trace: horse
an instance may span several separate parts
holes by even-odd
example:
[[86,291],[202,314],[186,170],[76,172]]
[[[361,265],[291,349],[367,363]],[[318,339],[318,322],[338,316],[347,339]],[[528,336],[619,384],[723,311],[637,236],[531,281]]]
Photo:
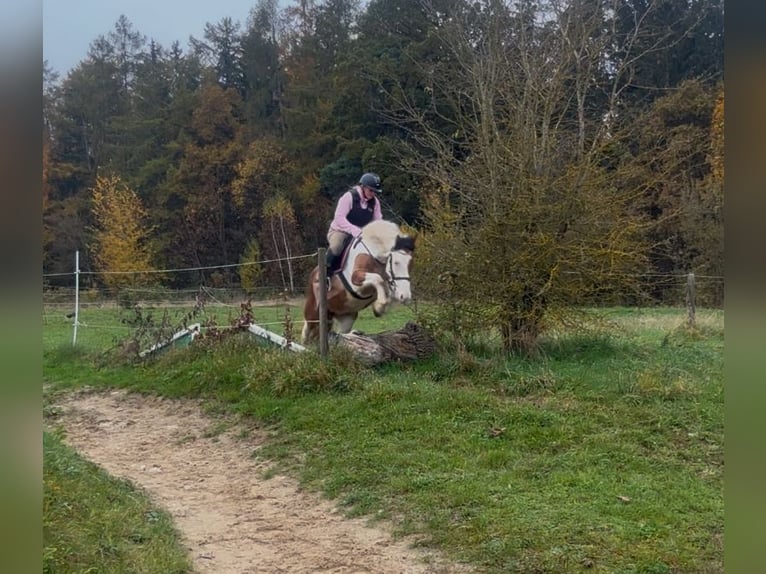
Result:
[[[398,225],[388,220],[376,220],[363,227],[361,233],[350,242],[339,271],[332,275],[327,295],[328,329],[336,321],[338,333],[350,333],[360,311],[372,305],[373,314],[377,317],[382,316],[393,302],[406,303],[411,300],[410,274],[415,244],[414,237],[402,232]],[[309,276],[303,315],[302,343],[307,344],[319,338],[319,267],[314,267]]]

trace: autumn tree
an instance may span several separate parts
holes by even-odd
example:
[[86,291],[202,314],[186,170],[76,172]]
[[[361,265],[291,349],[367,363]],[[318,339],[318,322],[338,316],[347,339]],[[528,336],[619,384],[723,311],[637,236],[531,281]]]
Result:
[[[316,187],[309,187],[295,178],[299,168],[283,148],[280,141],[270,136],[252,140],[237,168],[237,175],[231,186],[235,205],[243,219],[243,227],[249,235],[257,237],[264,256],[279,261],[267,269],[264,276],[292,291],[295,287],[295,274],[303,269],[295,269],[292,264],[282,260],[288,252],[294,254],[303,252],[304,246],[313,244],[305,236],[308,227],[310,232],[316,226],[313,219]],[[302,220],[297,216],[298,210],[303,216]]]
[[246,292],[250,294],[254,292],[258,286],[263,274],[264,269],[261,260],[261,250],[257,239],[253,238],[248,243],[240,259],[239,276],[242,289]]
[[[46,274],[70,271],[73,252],[89,242],[91,188],[102,173],[117,174],[147,208],[162,267],[205,267],[238,260],[255,237],[264,253],[275,250],[263,210],[268,200],[281,194],[290,204],[305,247],[323,244],[333,199],[365,170],[384,176],[384,215],[425,226],[423,238],[444,233],[444,248],[465,235],[464,259],[480,254],[481,223],[507,230],[514,258],[501,261],[536,295],[547,282],[526,269],[544,252],[535,250],[532,231],[546,230],[565,268],[563,243],[587,237],[576,227],[580,221],[592,239],[602,220],[619,229],[623,212],[667,223],[638,234],[652,241],[651,271],[680,270],[716,275],[722,261],[722,132],[710,114],[713,89],[722,79],[723,6],[721,1],[649,0],[436,0],[306,1],[287,3],[257,0],[244,29],[229,19],[207,26],[203,40],[192,40],[187,54],[176,43],[167,50],[136,31],[124,17],[91,44],[87,57],[60,81],[47,74],[43,113],[48,135],[44,151],[46,188],[44,269]],[[588,297],[589,290],[570,280],[584,270],[567,268],[538,299],[542,319],[522,307],[504,316],[528,317],[539,327],[572,297],[552,294],[565,282],[578,297]],[[502,304],[483,291],[480,326],[488,313],[503,322],[499,308],[512,309],[513,287]],[[603,301],[628,287],[596,281],[591,300]],[[202,270],[167,280],[179,287],[207,279]],[[683,80],[699,81],[708,101],[703,107]],[[626,277],[643,268],[616,249]],[[511,348],[525,329],[507,320]],[[428,241],[421,243],[419,261],[429,260]],[[505,253],[495,244],[484,242],[487,253]],[[433,251],[440,267],[456,264]],[[691,161],[683,160],[684,142],[688,141]],[[453,285],[462,298],[469,283]],[[501,264],[491,256],[484,272]],[[466,321],[471,306],[458,304]],[[284,281],[275,266],[275,277],[263,281]],[[87,251],[80,262],[92,268]],[[638,221],[622,228],[632,234]]]
[[483,332],[490,326],[500,334],[505,350],[533,353],[549,320],[563,317],[582,303],[613,301],[633,289],[632,278],[647,270],[643,241],[645,220],[632,206],[646,184],[631,177],[637,170],[629,153],[619,152],[622,136],[618,121],[621,88],[630,80],[627,68],[616,62],[605,68],[607,50],[618,38],[608,38],[610,10],[584,1],[520,3],[517,10],[502,2],[456,3],[434,35],[439,43],[419,65],[420,90],[403,91],[393,82],[380,82],[394,104],[388,117],[408,129],[410,148],[422,161],[410,165],[429,182],[422,190],[424,225],[415,273],[422,296],[445,302],[450,324],[467,334]]
[[650,256],[655,269],[669,276],[667,282],[655,281],[649,290],[658,301],[671,302],[678,292],[676,277],[692,272],[701,276],[697,290],[699,301],[708,304],[720,304],[722,300],[723,254],[723,189],[720,177],[720,147],[715,124],[719,109],[716,105],[717,92],[697,80],[688,80],[655,101],[636,126],[636,147],[642,151],[634,154],[641,178],[646,184],[641,207],[655,222],[650,234],[652,246]]
[[92,212],[95,223],[93,234],[94,242],[92,246],[93,259],[102,276],[103,283],[109,287],[120,287],[152,284],[157,282],[157,276],[152,274],[154,254],[151,243],[152,228],[146,224],[148,214],[136,193],[125,185],[118,176],[99,176],[92,190]]
[[702,214],[704,218],[700,227],[700,236],[708,241],[708,247],[706,251],[708,266],[703,270],[720,278],[711,290],[709,302],[713,304],[724,304],[724,286],[723,282],[724,270],[724,157],[725,150],[724,125],[724,114],[725,94],[722,84],[719,88],[712,118],[710,152],[708,158],[710,165],[710,174],[701,191]]
[[236,176],[232,183],[232,194],[237,208],[248,218],[258,220],[260,216],[263,203],[270,197],[279,193],[289,194],[293,183],[292,174],[297,168],[296,164],[291,160],[279,141],[272,137],[262,137],[251,140],[236,167]]
[[248,241],[249,249],[256,245],[259,254],[272,263],[262,266],[262,276],[265,280],[281,284],[284,289],[294,293],[296,284],[295,279],[297,271],[307,271],[300,266],[296,269],[292,257],[303,250],[302,228],[295,211],[295,204],[306,199],[295,179],[296,166],[275,138],[265,137],[251,141],[236,169],[237,176],[231,186],[234,203],[245,221],[248,232],[252,234]]
[[[296,267],[291,257],[301,252],[304,245],[301,226],[295,213],[294,202],[303,199],[299,189],[294,189],[293,172],[296,167],[276,139],[265,137],[251,142],[237,168],[237,175],[231,186],[235,205],[247,223],[247,229],[252,235],[248,241],[248,251],[255,249],[260,256],[270,261],[269,265],[262,265],[258,275],[265,280],[281,284],[285,290],[294,293],[296,286],[296,274],[298,270],[305,271],[303,267]],[[249,270],[246,274],[249,281],[252,274]]]
[[299,157],[309,169],[320,169],[325,164],[335,160],[338,131],[330,128],[335,103],[343,89],[347,77],[342,72],[341,62],[351,48],[352,26],[356,11],[355,1],[347,0],[330,0],[323,2],[310,0],[285,10],[288,21],[284,36],[284,65],[286,73],[286,82],[282,98],[282,115],[288,147]]
[[264,223],[260,233],[261,243],[270,245],[269,253],[273,253],[274,261],[273,268],[278,269],[281,282],[284,290],[292,294],[296,293],[296,278],[295,265],[293,258],[297,253],[297,248],[300,244],[295,228],[297,221],[292,205],[284,196],[280,195],[269,199],[264,203],[263,210]]
[[724,99],[724,88],[719,86],[711,120],[709,162],[710,172],[700,190],[701,220],[698,226],[701,250],[705,257],[699,267],[702,272],[716,277],[713,288],[708,289],[709,297],[706,302],[717,305],[724,304],[724,286],[723,281],[724,271]]
[[178,165],[168,177],[168,206],[167,217],[176,218],[178,225],[172,230],[174,242],[167,246],[176,251],[176,257],[182,257],[178,264],[189,266],[210,266],[238,258],[244,249],[246,240],[241,231],[242,224],[241,215],[235,207],[232,196],[232,185],[243,152],[242,129],[240,114],[241,100],[236,90],[222,88],[214,82],[202,85],[196,106],[184,134],[184,143]]
[[718,93],[712,116],[711,137],[709,160],[711,167],[711,174],[714,183],[722,185],[724,178],[724,101],[725,99],[723,87],[719,87]]

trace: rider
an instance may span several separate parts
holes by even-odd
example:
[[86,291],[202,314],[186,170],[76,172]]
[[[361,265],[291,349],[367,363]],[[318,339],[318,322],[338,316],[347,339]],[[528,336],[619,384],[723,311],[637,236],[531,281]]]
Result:
[[330,276],[348,241],[361,233],[361,228],[370,222],[382,218],[380,202],[376,195],[382,191],[380,176],[374,173],[365,173],[361,177],[357,185],[351,188],[340,197],[336,205],[335,213],[327,234],[328,245],[327,254],[327,276]]

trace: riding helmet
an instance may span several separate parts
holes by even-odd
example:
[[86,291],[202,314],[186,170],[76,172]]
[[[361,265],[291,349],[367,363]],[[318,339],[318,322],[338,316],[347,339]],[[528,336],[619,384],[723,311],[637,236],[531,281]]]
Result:
[[366,173],[361,176],[359,183],[360,185],[372,188],[376,193],[382,192],[381,182],[380,178],[377,174],[373,173]]

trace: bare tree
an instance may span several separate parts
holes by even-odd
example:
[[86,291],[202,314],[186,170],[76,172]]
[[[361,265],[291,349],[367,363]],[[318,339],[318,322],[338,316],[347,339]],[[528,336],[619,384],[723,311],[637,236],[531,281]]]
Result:
[[[277,196],[266,201],[263,208],[265,222],[269,227],[269,233],[274,250],[283,285],[291,293],[295,293],[295,272],[292,257],[294,251],[292,247],[296,240],[295,230],[297,222],[293,208],[289,201],[282,196]],[[287,275],[285,277],[285,266]]]
[[612,24],[617,1],[556,0],[508,3],[490,0],[468,4],[441,20],[431,57],[420,61],[421,85],[429,104],[422,106],[423,95],[401,89],[393,82],[381,82],[393,109],[386,117],[409,133],[410,169],[417,170],[428,184],[422,191],[424,224],[417,271],[422,294],[452,304],[448,324],[469,333],[492,326],[500,332],[505,350],[534,353],[546,319],[589,301],[602,301],[635,288],[635,276],[645,270],[645,221],[634,206],[649,182],[640,179],[631,154],[623,148],[620,93],[630,82],[632,65],[645,54],[632,52],[632,41],[644,32],[638,19],[630,34],[618,33]]

